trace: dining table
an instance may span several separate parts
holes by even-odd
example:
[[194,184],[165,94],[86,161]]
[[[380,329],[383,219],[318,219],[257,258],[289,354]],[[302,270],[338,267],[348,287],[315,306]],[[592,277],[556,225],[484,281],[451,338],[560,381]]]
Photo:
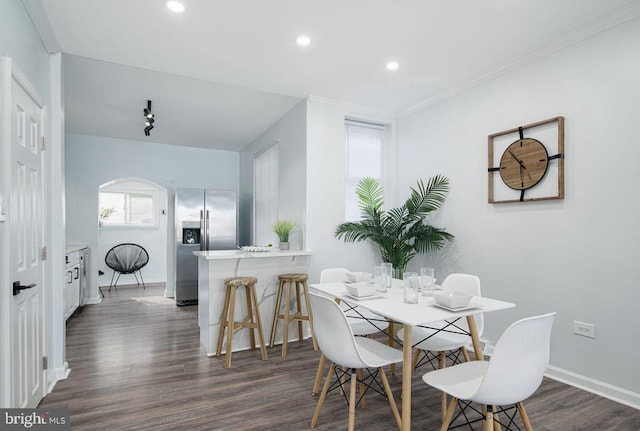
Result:
[[[357,298],[349,294],[344,283],[337,282],[310,284],[309,288],[317,293],[332,297],[355,307],[349,313],[349,317],[358,317],[358,306],[385,318],[392,322],[402,324],[404,328],[403,340],[412,340],[412,328],[419,327],[430,328],[435,332],[443,330],[453,331],[451,328],[461,329],[454,323],[460,319],[466,318],[469,334],[476,360],[484,360],[483,351],[473,316],[477,314],[504,310],[515,307],[513,303],[481,296],[474,296],[467,306],[454,309],[444,308],[435,302],[434,297],[419,295],[418,303],[413,304],[405,303],[403,295],[403,281],[394,279],[391,288],[366,297]],[[403,353],[402,378],[401,431],[409,431],[411,427],[411,399],[412,355],[413,345],[418,343],[404,342],[402,346]],[[394,338],[396,334],[386,334]],[[364,314],[359,316],[366,318]]]

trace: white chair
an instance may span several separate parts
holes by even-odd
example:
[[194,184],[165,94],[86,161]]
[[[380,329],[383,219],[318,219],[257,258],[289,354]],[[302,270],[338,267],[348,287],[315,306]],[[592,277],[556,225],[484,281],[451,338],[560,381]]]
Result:
[[[483,430],[490,431],[500,429],[503,425],[508,431],[519,413],[526,431],[533,431],[522,402],[533,394],[541,384],[543,376],[549,365],[550,340],[552,325],[556,312],[520,320],[514,323],[505,331],[496,344],[492,355],[489,361],[471,361],[427,373],[422,377],[425,383],[452,396],[442,423],[441,431],[449,429],[458,400],[468,401],[459,403],[463,409],[470,407],[482,416],[474,420],[466,414],[459,414],[469,423],[485,420]],[[504,413],[509,422],[499,421],[498,413]],[[472,407],[471,401],[483,405],[482,411]],[[499,408],[494,411],[495,405]]]
[[[444,328],[446,331],[439,332],[434,329],[417,327],[413,329],[412,340],[416,349],[412,363],[412,371],[428,362],[436,369],[434,362],[436,360],[440,369],[445,367],[447,357],[451,358],[454,364],[460,362],[459,358],[461,354],[468,363],[470,359],[465,346],[471,341],[468,334],[469,330],[466,318],[462,318],[452,324],[445,322],[438,322],[429,326],[436,328]],[[441,285],[443,289],[457,291],[481,297],[480,279],[474,275],[454,273],[448,276]],[[484,317],[481,313],[474,316],[478,338],[482,335],[484,328]],[[443,392],[442,397],[442,416],[446,414],[447,396]],[[403,330],[398,331],[398,337],[403,341]],[[419,359],[422,352],[423,360]]]
[[[358,309],[354,306],[341,303],[341,307],[347,316],[347,319],[353,333],[357,336],[366,336],[374,334],[386,329],[390,326],[389,322],[382,317],[362,308]],[[349,270],[345,268],[329,268],[321,271],[320,278],[320,283],[341,282],[347,281],[347,274]],[[326,358],[322,354],[318,367],[316,377],[312,391],[312,395],[317,395],[319,390],[326,363]],[[390,346],[393,346],[393,339],[390,337]],[[395,372],[394,368],[391,373]]]
[[[402,352],[379,342],[366,337],[355,337],[344,313],[340,307],[333,299],[310,293],[310,297],[313,311],[314,327],[316,338],[321,351],[332,363],[316,407],[311,423],[312,428],[316,426],[320,413],[328,392],[346,385],[346,377],[350,375],[348,431],[353,431],[355,426],[355,412],[356,406],[364,401],[364,396],[368,388],[387,396],[396,423],[399,429],[401,422],[399,412],[385,373],[383,367],[402,361]],[[358,383],[362,386],[360,398],[356,403],[356,388]],[[381,378],[384,392],[380,390],[380,386],[376,379],[378,375]]]

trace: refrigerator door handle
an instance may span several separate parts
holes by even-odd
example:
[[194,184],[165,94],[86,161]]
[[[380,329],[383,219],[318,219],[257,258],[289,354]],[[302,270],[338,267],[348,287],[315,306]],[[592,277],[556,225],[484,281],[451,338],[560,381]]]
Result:
[[206,239],[206,226],[204,220],[204,211],[200,209],[200,251],[205,251],[206,249],[205,243]]
[[209,242],[209,231],[210,227],[209,222],[210,221],[209,216],[209,210],[206,210],[205,225],[205,229],[206,237],[205,235],[206,246],[206,250],[209,250],[210,245]]

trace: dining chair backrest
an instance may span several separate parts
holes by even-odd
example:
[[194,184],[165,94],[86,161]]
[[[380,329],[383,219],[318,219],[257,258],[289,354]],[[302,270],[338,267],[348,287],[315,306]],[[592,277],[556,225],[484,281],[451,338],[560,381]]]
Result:
[[[476,296],[481,296],[481,285],[479,277],[470,274],[454,273],[446,277],[441,285],[442,289],[456,291]],[[478,336],[483,335],[484,325],[484,315],[481,313],[474,315],[474,318]],[[464,319],[464,322],[460,322],[460,326],[468,330],[466,319]]]
[[314,331],[317,342],[322,353],[331,361],[341,366],[351,368],[366,368],[367,366],[362,359],[357,347],[352,330],[341,308],[333,299],[310,292],[310,298],[313,311]]
[[320,283],[343,282],[347,281],[347,277],[346,274],[350,271],[345,268],[328,268],[321,271],[320,276]]
[[543,376],[549,365],[551,331],[556,312],[523,319],[514,323],[505,331],[496,344],[481,385],[471,399],[482,404],[495,405],[508,405],[520,402],[532,395],[542,382]]

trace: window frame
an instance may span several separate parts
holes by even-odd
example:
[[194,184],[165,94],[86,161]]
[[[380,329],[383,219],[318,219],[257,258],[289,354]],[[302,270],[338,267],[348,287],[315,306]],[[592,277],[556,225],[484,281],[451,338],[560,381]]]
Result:
[[[116,186],[112,186],[100,187],[106,190],[99,190],[99,199],[98,203],[99,211],[99,224],[101,228],[114,229],[152,229],[159,228],[160,223],[158,214],[159,202],[158,204],[159,195],[157,190],[137,188],[122,187]],[[125,223],[112,223],[100,218],[101,207],[100,202],[100,198],[103,193],[116,194],[120,194],[124,195],[124,215]],[[152,199],[151,222],[147,223],[134,223],[130,222],[131,213],[130,208],[127,204],[130,200],[130,195],[137,195],[148,196]]]
[[[356,222],[362,220],[362,214],[358,212],[358,218],[351,218],[350,213],[354,206],[357,208],[358,199],[355,193],[355,188],[360,180],[366,176],[371,176],[376,178],[385,191],[385,202],[387,197],[387,187],[388,183],[387,166],[385,166],[385,162],[388,158],[392,135],[392,124],[382,121],[369,120],[347,116],[344,120],[345,169],[344,176],[344,221],[349,222]],[[379,172],[375,175],[370,175],[360,176],[350,175],[350,158],[349,153],[348,130],[348,125],[368,127],[375,130],[380,130],[380,165]],[[353,184],[354,189],[350,189]]]

